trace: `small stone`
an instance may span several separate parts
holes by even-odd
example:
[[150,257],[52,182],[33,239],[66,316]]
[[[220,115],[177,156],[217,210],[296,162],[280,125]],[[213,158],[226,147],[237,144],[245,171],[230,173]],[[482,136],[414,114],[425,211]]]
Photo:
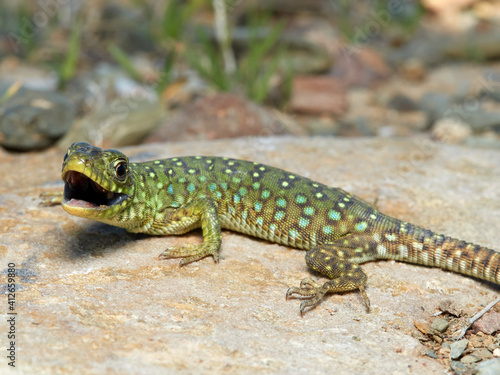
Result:
[[472,353],[477,356],[482,360],[489,359],[491,359],[493,356],[492,352],[485,348],[478,348]]
[[468,339],[463,339],[453,343],[450,345],[451,351],[450,355],[451,359],[455,359],[459,358],[467,347],[468,343]]
[[393,73],[393,69],[389,66],[380,50],[364,46],[361,48],[355,44],[345,51],[339,51],[342,57],[338,58],[332,68],[332,75],[341,79],[350,86],[367,87],[387,80]]
[[464,364],[458,361],[451,361],[450,364],[450,366],[452,370],[457,372],[461,372],[465,370],[467,370],[467,366]]
[[424,95],[423,95],[420,101],[419,106],[427,115],[429,123],[430,124],[441,118],[446,111],[451,107],[452,103],[452,99],[451,95],[440,93],[430,92]]
[[8,98],[0,107],[0,144],[6,148],[21,151],[45,148],[51,145],[68,131],[74,121],[74,106],[66,97],[55,92],[28,89],[23,86],[15,90],[15,86],[0,83],[0,98],[7,94]]
[[432,338],[436,343],[441,344],[443,342],[443,338],[436,334],[432,335]]
[[473,131],[477,133],[486,131],[497,127],[500,122],[500,112],[496,111],[477,111],[471,113],[467,120],[468,124],[469,124]]
[[429,350],[427,351],[426,351],[425,355],[426,355],[431,358],[437,359],[438,357],[435,351],[433,350]]
[[[490,352],[493,352],[494,350],[499,348],[499,345],[497,344],[493,341],[491,342],[489,342],[484,345]],[[494,341],[493,337],[492,338]]]
[[456,301],[454,301],[447,299],[448,300],[443,300],[439,305],[438,307],[440,311],[449,313],[455,316],[460,316],[462,312],[459,306],[458,307]]
[[427,74],[425,69],[425,65],[422,61],[415,59],[409,59],[401,64],[399,71],[404,78],[414,82],[420,82],[424,80]]
[[496,357],[500,357],[500,348],[497,348],[493,350],[493,356]]
[[461,362],[464,364],[470,364],[478,362],[481,360],[479,357],[473,354],[469,355],[467,355],[462,358],[460,362]]
[[432,323],[430,327],[435,330],[442,333],[448,328],[450,324],[446,319],[440,318],[436,318]]
[[346,113],[348,106],[346,94],[346,88],[344,83],[340,79],[324,75],[326,76],[298,76],[293,79],[293,88],[290,101],[290,110],[297,113],[318,114],[329,114],[338,116]]
[[458,119],[454,118],[444,118],[437,121],[432,130],[432,137],[435,139],[444,143],[455,144],[461,143],[471,135],[472,133],[471,129],[468,124]]
[[473,324],[473,330],[483,332],[490,335],[500,330],[500,312],[492,311],[486,314]]
[[430,326],[429,325],[427,322],[423,321],[414,321],[414,325],[418,330],[424,334],[427,334],[429,331]]
[[125,97],[118,97],[111,101],[108,105],[90,112],[80,119],[74,125],[58,143],[59,147],[66,148],[74,142],[87,142],[97,146],[106,148],[112,145],[116,147],[140,143],[158,124],[165,117],[165,112],[159,100],[157,99],[151,99],[141,96],[127,98]]
[[403,112],[415,111],[419,109],[418,106],[412,99],[405,95],[401,93],[398,93],[392,97],[389,101],[387,105],[389,108],[394,109],[398,111]]

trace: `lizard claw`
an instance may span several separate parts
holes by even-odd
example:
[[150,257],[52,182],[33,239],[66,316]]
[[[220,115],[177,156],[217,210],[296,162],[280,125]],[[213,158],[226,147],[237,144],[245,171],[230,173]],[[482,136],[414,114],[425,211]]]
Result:
[[39,206],[46,207],[57,205],[61,204],[63,199],[63,192],[42,192],[39,197],[40,199]]
[[218,251],[212,251],[203,244],[199,245],[187,245],[180,247],[170,247],[166,249],[160,254],[157,259],[162,260],[176,258],[182,258],[179,264],[181,266],[194,262],[203,258],[210,255],[213,257],[215,262],[218,263],[220,258]]

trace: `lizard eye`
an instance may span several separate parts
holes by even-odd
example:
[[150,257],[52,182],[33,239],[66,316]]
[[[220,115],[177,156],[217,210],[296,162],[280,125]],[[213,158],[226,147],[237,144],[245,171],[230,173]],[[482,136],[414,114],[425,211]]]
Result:
[[120,162],[120,163],[116,165],[115,170],[116,177],[120,179],[124,179],[126,175],[127,171],[127,166],[125,162]]

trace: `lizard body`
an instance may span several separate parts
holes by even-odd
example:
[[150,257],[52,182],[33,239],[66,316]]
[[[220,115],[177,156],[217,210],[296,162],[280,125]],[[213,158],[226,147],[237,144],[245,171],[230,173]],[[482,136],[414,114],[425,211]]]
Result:
[[287,290],[287,296],[298,295],[308,299],[301,303],[300,311],[314,307],[326,293],[360,289],[369,309],[369,300],[365,292],[367,277],[358,264],[377,259],[390,259],[440,268],[500,284],[500,252],[442,235],[385,215],[363,200],[340,189],[330,187],[293,173],[259,163],[220,157],[179,157],[140,163],[130,163],[125,155],[115,150],[103,150],[85,143],[75,143],[68,150],[63,164],[62,177],[65,182],[63,208],[71,214],[96,220],[137,232],[159,235],[177,235],[201,227],[204,240],[202,244],[168,248],[159,258],[182,258],[181,265],[209,256],[218,261],[221,242],[221,227],[307,251],[305,260],[308,265],[331,279],[322,285],[309,278],[304,279],[299,286]]

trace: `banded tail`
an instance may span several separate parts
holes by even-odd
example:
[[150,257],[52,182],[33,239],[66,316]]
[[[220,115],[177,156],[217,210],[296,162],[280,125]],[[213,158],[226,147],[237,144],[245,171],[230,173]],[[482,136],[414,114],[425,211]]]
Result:
[[388,230],[382,233],[377,249],[377,257],[381,259],[389,259],[440,268],[495,283],[500,285],[500,252],[491,249],[439,234],[408,223],[401,222],[398,230]]

